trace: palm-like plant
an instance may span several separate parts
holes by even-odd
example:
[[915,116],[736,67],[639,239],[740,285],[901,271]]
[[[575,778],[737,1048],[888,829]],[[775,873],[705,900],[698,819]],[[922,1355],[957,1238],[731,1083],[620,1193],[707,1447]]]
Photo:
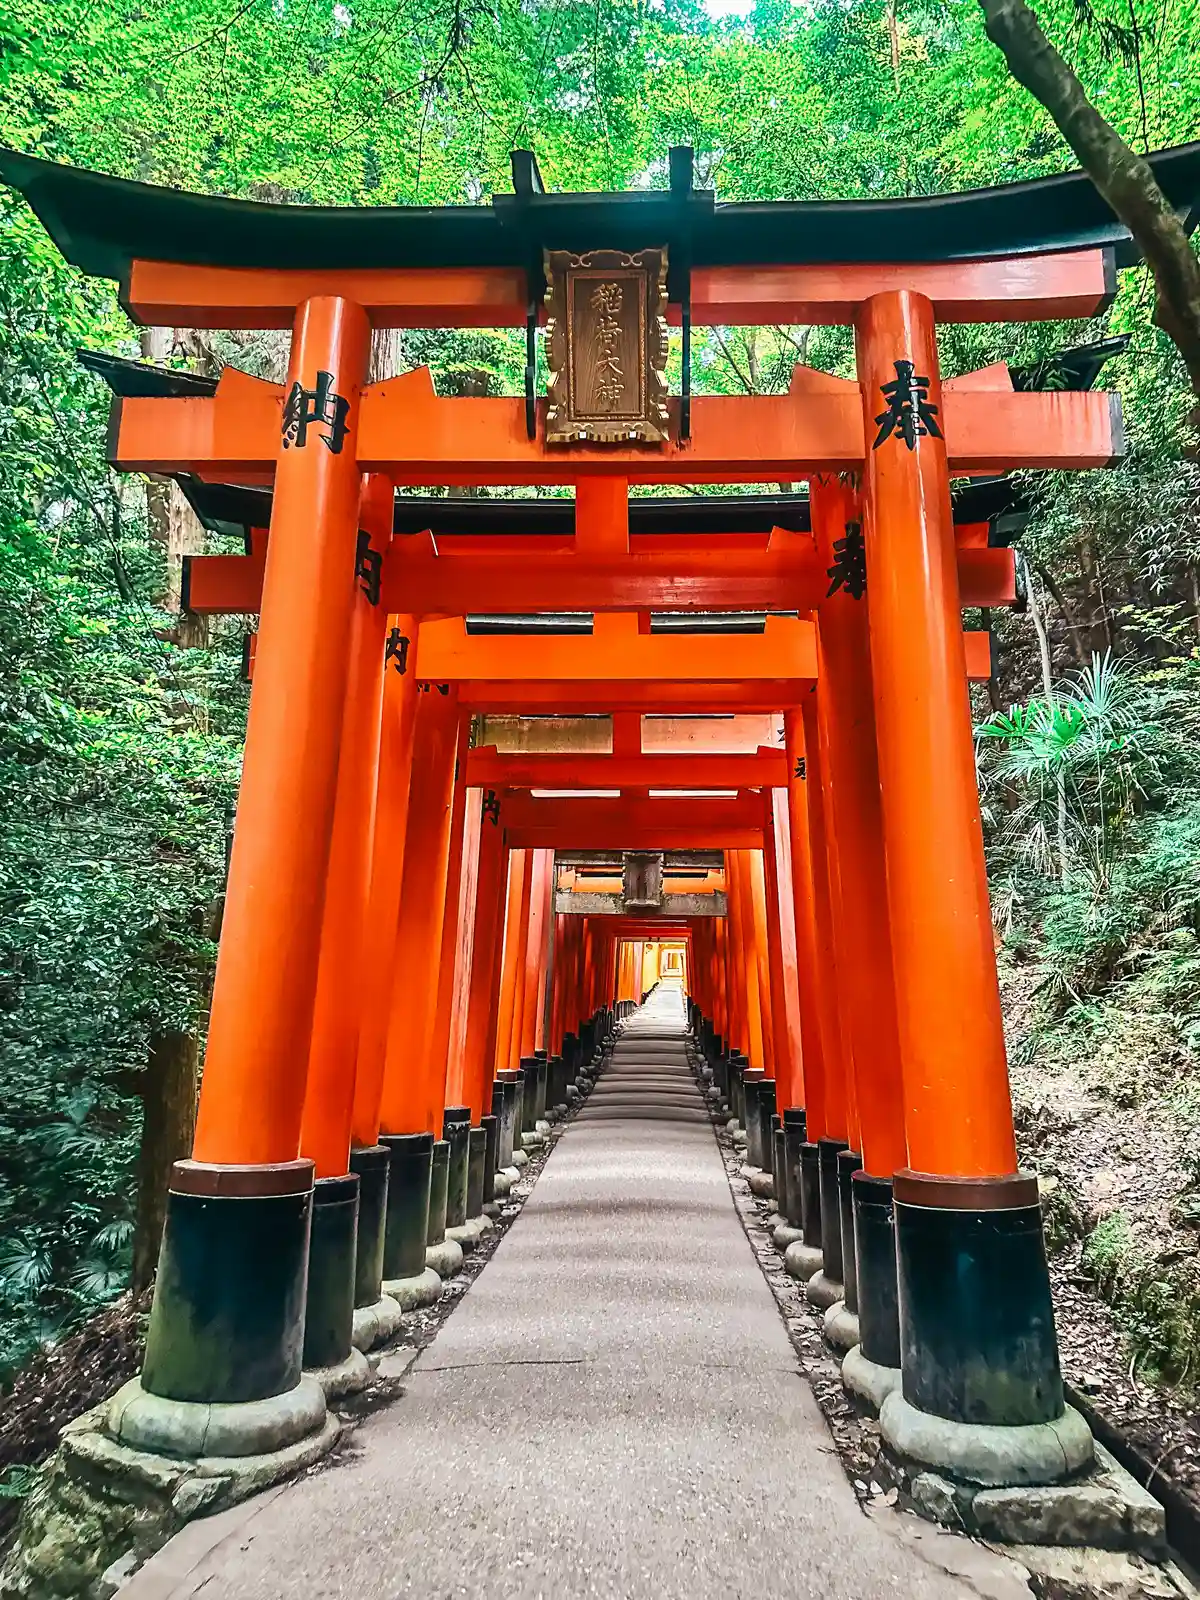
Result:
[[1006,840],[1047,877],[1057,875],[1065,888],[1076,871],[1099,893],[1107,889],[1125,828],[1155,767],[1147,694],[1128,666],[1107,652],[1062,682],[1049,698],[1035,699],[996,715],[977,729],[977,739],[993,743],[997,749],[991,777],[1011,787],[1018,803],[1004,818]]

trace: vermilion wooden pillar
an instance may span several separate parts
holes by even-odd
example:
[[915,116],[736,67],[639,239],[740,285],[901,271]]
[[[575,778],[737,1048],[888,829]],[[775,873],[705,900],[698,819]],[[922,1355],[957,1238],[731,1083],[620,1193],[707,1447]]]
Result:
[[775,1047],[773,1001],[770,962],[767,901],[763,850],[747,851],[747,858],[754,945],[756,988],[759,1005],[759,1024],[761,1032],[762,1064],[769,1078],[778,1079]]
[[465,1100],[471,1105],[473,1123],[489,1110],[495,1065],[488,1046],[496,1004],[503,939],[506,888],[506,852],[500,820],[485,812],[481,817],[478,847],[478,869],[474,916],[474,934],[463,1076]]
[[452,1096],[449,1092],[449,1047],[452,1028],[454,999],[461,954],[464,945],[462,894],[463,877],[467,869],[465,824],[467,803],[466,766],[470,721],[469,714],[460,711],[458,719],[441,943],[441,957],[437,974],[437,1003],[429,1059],[438,1101],[435,1111],[459,1103],[458,1094],[461,1090],[460,1069],[455,1074],[459,1085]]
[[818,913],[824,920],[823,938],[831,955],[830,971],[837,976],[831,997],[838,1041],[837,1072],[826,1074],[827,1118],[831,1125],[829,1136],[847,1141],[855,1149],[858,1137],[851,1044],[846,1022],[845,989],[839,964],[845,957],[838,931],[841,924],[841,883],[840,872],[841,834],[833,789],[830,750],[830,709],[827,699],[818,691],[816,698],[816,755],[810,769],[820,787],[819,801],[826,890],[824,905],[818,897]]
[[389,637],[398,644],[385,666],[378,779],[371,844],[370,881],[359,984],[361,995],[354,1087],[352,1142],[357,1147],[372,1148],[378,1139],[396,938],[404,862],[418,684],[411,663],[418,635],[416,618],[405,613],[389,616]]
[[762,854],[765,884],[765,922],[771,1002],[772,1050],[776,1081],[776,1100],[780,1115],[785,1108],[802,1103],[802,1087],[797,1099],[798,1060],[793,1059],[792,1044],[788,1029],[787,976],[785,971],[777,844],[774,825],[773,789],[763,793],[764,814],[764,846]]
[[[933,310],[926,297],[894,290],[863,302],[855,330],[867,445],[864,525],[871,648],[889,904],[911,1170],[898,1171],[894,1184],[902,1389],[883,1403],[882,1436],[901,1455],[995,1482],[995,1428],[1015,1430],[1007,1454],[1020,1463],[1011,1481],[1045,1482],[1078,1470],[1092,1458],[1087,1424],[1064,1406],[1036,1177],[1018,1173],[984,864]],[[927,1415],[943,1423],[934,1443]]]
[[203,1163],[280,1163],[297,1158],[308,1061],[325,882],[329,857],[355,580],[360,478],[356,460],[358,393],[366,374],[371,330],[361,306],[333,296],[309,300],[298,308],[287,382],[311,390],[320,371],[333,374],[333,389],[347,402],[344,436],[337,454],[310,428],[305,444],[279,448],[253,688],[193,1156]]
[[774,844],[773,861],[775,888],[775,906],[779,924],[784,1008],[784,1054],[791,1065],[791,1107],[804,1108],[805,1101],[803,1042],[801,1029],[798,969],[788,794],[786,788],[775,788],[770,791],[770,806]]
[[[928,431],[917,435],[911,449],[897,433],[868,451],[866,482],[866,559],[889,897],[912,1165],[921,1171],[958,1176],[1009,1175],[1016,1169],[1016,1156],[980,821],[945,444]],[[867,412],[879,413],[899,362],[927,380],[925,404],[942,416],[934,320],[929,300],[906,291],[878,295],[864,303],[857,329],[858,367]]]
[[515,959],[512,1004],[508,1049],[508,1068],[513,1071],[519,1067],[522,1054],[522,1037],[524,1024],[529,935],[533,896],[533,886],[536,864],[536,851],[526,849],[521,884],[521,896],[515,933]]
[[[300,1144],[301,1154],[314,1161],[317,1178],[340,1176],[348,1171],[360,1014],[358,1000],[369,888],[382,721],[387,614],[358,586],[352,621],[334,818],[323,912],[307,1084]],[[390,481],[377,474],[365,482],[360,513],[361,526],[370,531],[374,547],[384,551],[391,539],[394,490]]]
[[[842,1039],[848,1044],[859,1133],[858,1147],[866,1171],[887,1178],[906,1163],[905,1127],[888,906],[868,624],[870,593],[856,597],[846,584],[826,599],[819,613],[819,692],[825,703],[828,759],[827,788],[835,818],[839,889],[835,906],[834,933]],[[828,567],[835,563],[834,545],[861,528],[861,507],[849,483],[815,479],[810,487],[814,534],[821,563]]]
[[545,953],[547,926],[546,890],[550,885],[552,852],[540,849],[531,852],[530,898],[523,984],[523,1000],[519,1052],[520,1056],[531,1056],[541,1043],[539,1023],[544,999]]
[[756,938],[754,883],[749,850],[735,851],[737,889],[739,905],[740,978],[745,1004],[746,1048],[752,1067],[765,1069],[767,1063],[760,996],[758,957]]
[[[173,1168],[141,1382],[147,1397],[227,1408],[296,1390],[300,1382],[314,1164],[298,1156],[311,1038],[323,908],[331,844],[353,608],[361,483],[356,456],[360,392],[366,373],[371,333],[362,306],[331,296],[309,299],[297,309],[288,370],[289,403],[280,420],[254,682],[193,1156]],[[287,1445],[319,1428],[325,1406],[319,1395],[315,1405],[300,1399],[272,1442]]]
[[512,849],[509,853],[502,961],[498,1000],[494,1065],[496,1071],[509,1070],[515,1063],[512,1058],[513,1021],[517,1005],[519,973],[523,967],[524,951],[522,943],[522,908],[525,898],[529,851]]
[[455,759],[459,728],[459,710],[455,688],[445,695],[430,684],[418,699],[414,732],[413,772],[421,777],[411,785],[404,864],[393,968],[381,1119],[382,1129],[390,1134],[439,1133],[444,1085],[442,1066],[433,1059],[454,792]]

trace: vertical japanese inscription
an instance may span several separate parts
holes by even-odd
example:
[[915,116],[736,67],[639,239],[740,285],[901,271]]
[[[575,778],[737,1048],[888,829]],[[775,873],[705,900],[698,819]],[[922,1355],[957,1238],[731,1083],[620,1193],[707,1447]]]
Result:
[[655,249],[633,254],[599,250],[581,256],[559,251],[546,254],[546,274],[549,285],[548,358],[550,381],[545,441],[549,444],[666,443],[668,424],[665,372],[667,346],[665,307],[666,251]]

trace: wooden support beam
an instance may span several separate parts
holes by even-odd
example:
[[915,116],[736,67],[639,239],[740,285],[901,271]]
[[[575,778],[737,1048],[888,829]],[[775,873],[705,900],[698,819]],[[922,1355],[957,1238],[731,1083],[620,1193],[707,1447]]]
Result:
[[[892,288],[909,288],[930,298],[940,322],[1026,321],[1091,316],[1104,307],[1114,290],[1110,251],[1095,249],[969,262],[820,264],[772,267],[699,267],[692,272],[692,325],[841,324],[852,322],[857,306],[870,295]],[[205,328],[282,328],[291,327],[297,305],[314,296],[335,294],[362,303],[376,328],[523,327],[527,308],[525,276],[519,269],[386,269],[272,270],[184,265],[135,259],[121,300],[137,323]],[[670,307],[669,317],[678,321],[678,307]]]
[[[759,795],[749,792],[721,798],[703,797],[643,799],[624,797],[540,797],[519,793],[508,796],[503,804],[501,820],[510,846],[517,848],[545,848],[580,849],[757,848],[762,841],[763,809]],[[730,844],[751,838],[751,844]]]
[[[797,536],[806,548],[782,554],[761,550],[697,551],[679,540],[677,553],[617,554],[597,558],[577,555],[452,554],[435,553],[427,540],[400,537],[385,554],[382,582],[383,603],[388,610],[403,609],[423,615],[463,615],[476,612],[526,614],[549,611],[694,610],[813,610],[825,596],[829,581],[806,534]],[[186,557],[185,607],[202,614],[251,614],[258,611],[263,578],[263,557],[220,555]],[[963,546],[957,551],[962,605],[998,607],[1013,603],[1016,594],[1014,553],[1011,549]]]
[[648,634],[639,632],[635,614],[605,614],[597,617],[592,636],[469,635],[461,617],[423,623],[417,641],[416,668],[419,678],[440,684],[494,679],[541,684],[551,680],[564,684],[599,680],[635,685],[662,679],[675,682],[742,683],[767,679],[811,680],[816,674],[815,638],[811,621],[769,616],[762,634],[720,636]]
[[646,755],[632,756],[565,753],[546,755],[501,755],[493,745],[472,749],[467,758],[467,784],[494,788],[595,789],[630,788],[675,789],[742,789],[783,786],[787,783],[786,757],[780,748],[762,747],[753,755]]
[[[523,399],[437,397],[427,370],[420,369],[364,389],[359,410],[358,459],[361,469],[386,473],[399,485],[561,484],[616,474],[638,483],[756,482],[862,469],[866,446],[862,404],[855,385],[830,393],[799,392],[776,396],[696,396],[692,406],[692,437],[651,451],[639,446],[613,447],[600,455],[584,446],[549,448],[526,433]],[[213,397],[114,399],[112,465],[124,470],[164,473],[185,471],[222,481],[270,482],[279,453],[283,388],[226,368]],[[1015,467],[1078,468],[1108,465],[1122,453],[1119,409],[1113,396],[1088,392],[1013,393],[961,388],[944,392],[943,420],[951,474],[998,473]]]

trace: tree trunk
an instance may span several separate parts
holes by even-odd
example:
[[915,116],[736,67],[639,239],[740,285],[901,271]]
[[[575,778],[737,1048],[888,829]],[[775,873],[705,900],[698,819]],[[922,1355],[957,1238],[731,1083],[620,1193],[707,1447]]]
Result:
[[[1037,639],[1043,681],[1044,697],[1048,713],[1052,713],[1056,699],[1053,683],[1052,664],[1049,641],[1044,618],[1028,562],[1022,557],[1025,569],[1029,611]],[[1056,843],[1059,860],[1060,881],[1065,889],[1068,879],[1067,813],[1065,775],[1060,771],[1055,774],[1056,804]]]
[[1079,665],[1086,666],[1090,658],[1089,652],[1086,648],[1073,609],[1047,566],[1041,563],[1036,563],[1034,569],[1057,604],[1066,624],[1072,651]]
[[1194,391],[1200,396],[1200,263],[1192,251],[1185,228],[1155,178],[1149,164],[1131,148],[1091,104],[1076,74],[1047,38],[1027,0],[981,0],[987,35],[1004,55],[1012,75],[1045,107],[1083,168],[1119,220],[1127,227],[1154,276],[1156,292],[1155,322],[1173,339],[1184,361]]
[[139,1153],[131,1288],[136,1295],[152,1283],[159,1253],[169,1180],[173,1162],[189,1156],[195,1124],[199,1058],[198,1040],[192,1033],[166,1030],[152,1034],[142,1092],[143,1126]]
[[[161,609],[177,615],[177,621],[171,630],[171,641],[184,648],[204,648],[209,640],[208,619],[182,610],[182,577],[184,556],[203,553],[205,546],[205,531],[176,483],[166,478],[147,477],[146,499],[150,538],[161,549],[165,562],[165,583],[155,601]],[[183,344],[201,367],[209,364],[205,353],[195,342],[195,336],[185,330],[180,336],[172,328],[143,329],[140,340],[142,356],[161,363]]]

